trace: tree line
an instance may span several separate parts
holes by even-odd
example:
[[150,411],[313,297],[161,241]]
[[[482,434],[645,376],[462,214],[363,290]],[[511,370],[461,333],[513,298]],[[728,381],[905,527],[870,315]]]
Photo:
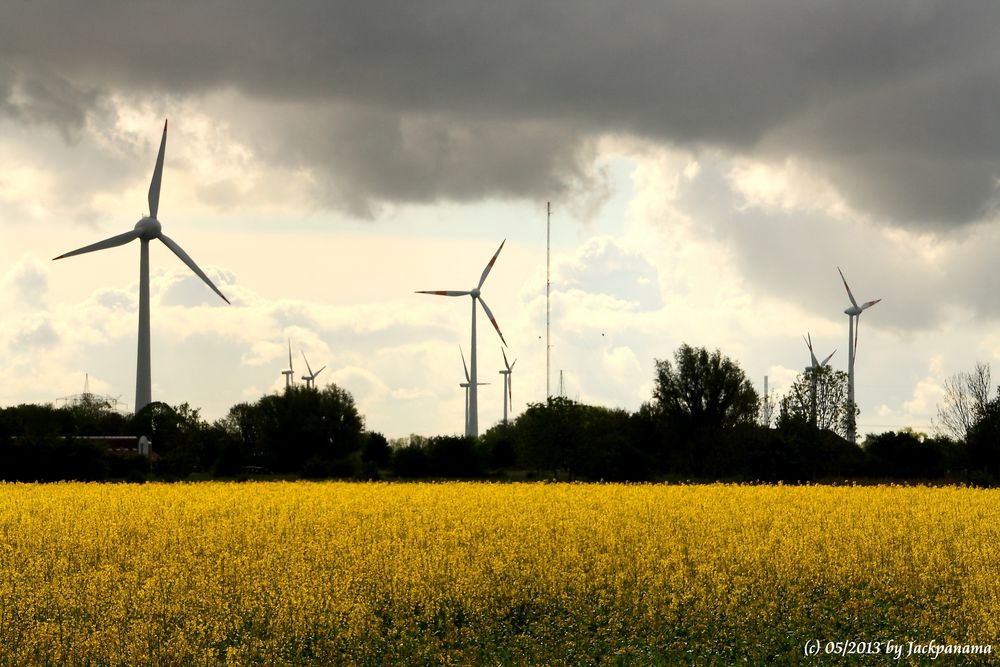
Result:
[[[450,435],[404,437],[390,442],[379,433],[368,431],[350,393],[332,384],[322,389],[295,387],[232,407],[226,416],[209,424],[196,408],[153,403],[135,415],[122,415],[92,395],[71,406],[21,405],[0,410],[0,479],[17,481],[218,478],[263,476],[364,479],[539,479],[629,481],[751,481],[796,483],[870,479],[962,482],[991,485],[1000,481],[1000,393],[992,397],[987,366],[949,380],[938,420],[951,436],[932,437],[907,429],[868,436],[859,446],[844,439],[849,416],[858,409],[846,403],[846,374],[824,366],[805,370],[781,400],[759,395],[736,362],[719,352],[682,345],[669,360],[656,360],[653,396],[635,412],[585,404],[560,397],[529,405],[515,420],[494,426],[477,439]],[[154,454],[150,459],[114,446],[101,438],[142,435],[152,440]]]

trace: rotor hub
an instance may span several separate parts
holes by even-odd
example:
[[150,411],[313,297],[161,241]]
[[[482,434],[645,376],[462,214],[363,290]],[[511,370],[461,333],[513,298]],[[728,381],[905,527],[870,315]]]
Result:
[[478,298],[480,295],[480,290],[479,288],[475,288],[471,290],[470,294],[473,299]]
[[161,232],[161,225],[159,221],[154,218],[149,217],[145,217],[135,224],[135,230],[139,232],[139,238],[143,240],[152,240],[158,237]]

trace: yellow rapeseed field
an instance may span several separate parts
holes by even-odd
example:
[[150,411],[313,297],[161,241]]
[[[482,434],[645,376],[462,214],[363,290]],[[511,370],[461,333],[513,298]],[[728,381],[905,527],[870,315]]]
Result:
[[[992,645],[993,654],[975,658],[975,664],[998,661],[1000,629],[1000,492],[959,488],[490,484],[274,483],[0,485],[0,664],[194,664],[757,664],[771,659],[781,664],[842,664],[846,658],[827,655],[838,641]],[[885,653],[847,658],[859,664],[892,664]],[[902,662],[932,662],[928,653],[906,656]]]

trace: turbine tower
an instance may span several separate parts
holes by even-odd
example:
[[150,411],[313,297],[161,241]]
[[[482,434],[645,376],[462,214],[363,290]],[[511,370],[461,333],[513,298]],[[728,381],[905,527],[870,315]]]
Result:
[[[466,378],[466,382],[460,383],[460,387],[465,389],[465,425],[466,435],[469,435],[469,418],[470,412],[469,407],[470,403],[469,399],[470,395],[469,389],[471,385],[469,370],[464,358],[464,354],[460,348],[460,353],[462,357],[464,373]],[[478,386],[487,385],[490,383],[477,383]]]
[[517,360],[516,358],[513,363],[509,363],[504,352],[503,347],[501,349],[506,369],[498,371],[504,377],[504,383],[503,422],[505,425],[508,421],[508,398],[510,398],[511,409],[513,409],[512,402],[511,379],[512,370]]
[[470,296],[472,300],[471,327],[471,352],[470,363],[471,367],[469,397],[469,417],[467,424],[466,436],[478,437],[478,399],[476,329],[476,301],[480,304],[497,332],[504,346],[507,346],[496,320],[491,311],[481,296],[481,289],[497,258],[506,240],[504,240],[485,268],[476,287],[468,291],[446,291],[442,290],[430,291],[419,291],[415,293],[429,294],[452,297],[463,296]]
[[848,423],[848,438],[852,443],[856,442],[855,403],[854,371],[860,316],[863,311],[878,303],[881,299],[870,301],[859,306],[852,293],[842,272],[838,266],[839,272],[852,305],[843,312],[849,316],[848,378],[848,406],[849,410]]
[[289,364],[289,368],[280,373],[285,376],[286,384],[286,390],[288,390],[292,385],[294,381],[294,370],[292,362],[292,356],[290,342],[290,338],[288,342]]
[[152,401],[151,392],[149,268],[149,242],[157,238],[163,243],[216,293],[225,301],[229,301],[192,259],[179,245],[162,233],[161,224],[157,217],[167,132],[166,120],[148,194],[149,214],[137,222],[133,230],[58,256],[56,260],[72,256],[120,246],[136,239],[140,239],[140,272],[139,305],[135,413],[139,412]]
[[304,352],[302,354],[309,373],[308,375],[303,375],[302,378],[306,383],[306,388],[315,388],[315,378],[325,369],[325,365],[314,373],[312,371]]
[[811,399],[810,422],[815,429],[817,422],[817,375],[821,368],[826,366],[830,360],[835,355],[836,350],[827,357],[821,363],[818,362],[813,350],[811,342],[811,336],[807,331],[807,335],[804,339],[811,356],[811,365],[805,369],[808,373],[811,369]]

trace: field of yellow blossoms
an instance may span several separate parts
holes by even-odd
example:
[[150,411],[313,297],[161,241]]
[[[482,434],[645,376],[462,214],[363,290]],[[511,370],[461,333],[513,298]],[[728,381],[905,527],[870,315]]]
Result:
[[[965,488],[591,485],[561,484],[390,484],[251,482],[125,485],[78,484],[0,485],[0,664],[152,664],[159,665],[272,664],[760,664],[841,664],[845,657],[807,657],[808,642],[875,641],[997,644],[974,663],[997,662],[1000,632],[1000,492]],[[846,662],[888,664],[894,660],[855,656]]]

